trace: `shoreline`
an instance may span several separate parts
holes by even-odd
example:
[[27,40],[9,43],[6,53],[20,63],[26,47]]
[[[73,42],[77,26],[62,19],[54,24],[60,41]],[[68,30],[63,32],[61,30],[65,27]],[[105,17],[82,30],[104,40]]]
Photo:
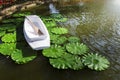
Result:
[[38,5],[44,4],[44,2],[40,1],[28,1],[20,4],[16,4],[4,9],[0,11],[0,20],[4,19],[3,18],[8,16],[16,12],[17,11],[21,11],[35,6]]

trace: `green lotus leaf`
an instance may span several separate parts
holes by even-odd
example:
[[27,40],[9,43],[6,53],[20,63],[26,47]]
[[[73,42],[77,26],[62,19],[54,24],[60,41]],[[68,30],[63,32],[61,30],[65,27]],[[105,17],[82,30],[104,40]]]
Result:
[[0,53],[4,55],[9,55],[10,57],[11,53],[13,53],[13,52],[16,48],[16,44],[14,43],[3,43],[1,44],[0,45]]
[[0,39],[4,42],[8,42],[8,43],[12,42],[16,42],[16,33],[8,33],[6,34]]
[[74,58],[74,65],[73,63],[72,67],[69,68],[76,70],[79,70],[84,68],[84,66],[82,62],[80,57],[76,56]]
[[57,58],[51,59],[52,58],[49,59],[50,63],[54,68],[63,69],[68,69],[68,68],[76,70],[84,68],[83,67],[83,65],[79,57],[77,57],[68,53],[64,53],[64,54],[61,58]]
[[44,49],[42,53],[43,53],[44,56],[48,57],[57,58],[62,56],[65,51],[64,50],[61,46],[56,45],[52,45],[50,48]]
[[71,67],[72,67],[72,66],[74,63],[72,59],[72,56],[70,54],[64,53],[63,57],[52,59],[51,58],[49,59],[50,63],[54,68],[63,69],[67,69]]
[[60,36],[62,37],[59,37],[51,41],[53,43],[58,44],[62,44],[66,42],[67,40],[68,39],[64,36]]
[[71,43],[80,42],[80,39],[78,37],[74,37],[72,36],[68,38],[68,41]]
[[1,38],[4,34],[5,36],[5,31],[1,31],[0,29],[0,36]]
[[42,18],[43,22],[45,23],[46,27],[53,27],[57,25],[55,21],[51,18],[47,18],[49,17],[46,18]]
[[55,35],[57,34],[50,33],[50,40],[55,41],[53,40],[59,39],[57,38],[61,35]]
[[0,30],[11,30],[9,29],[13,28],[11,29],[16,28],[16,26],[12,24],[5,24],[0,26]]
[[63,16],[64,15],[58,14],[52,14],[51,17],[57,22],[66,22],[67,20],[68,19]]
[[85,64],[83,65],[89,66],[87,67],[93,70],[100,71],[107,69],[109,67],[110,63],[106,58],[100,55],[99,56],[97,52],[96,54],[90,53],[92,54],[85,55],[82,60],[82,62]]
[[15,49],[11,55],[11,59],[13,60],[18,64],[24,64],[29,62],[36,58],[36,55],[32,50],[28,49],[24,50],[24,51],[17,49],[16,50]]
[[67,51],[73,54],[80,55],[81,55],[87,52],[88,51],[88,47],[82,43],[81,44],[77,42],[78,43],[68,43],[66,46]]
[[53,28],[51,31],[52,33],[57,34],[67,34],[68,32],[69,31],[65,28],[64,28],[56,27],[58,28]]
[[30,12],[22,12],[20,13],[16,13],[11,16],[13,17],[24,17],[31,14]]
[[16,20],[12,19],[5,19],[1,22],[4,23],[12,23]]

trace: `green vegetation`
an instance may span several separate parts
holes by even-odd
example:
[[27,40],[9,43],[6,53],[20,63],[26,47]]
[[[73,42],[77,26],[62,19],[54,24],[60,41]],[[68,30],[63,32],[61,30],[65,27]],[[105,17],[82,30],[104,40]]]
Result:
[[85,64],[88,68],[99,71],[104,70],[109,67],[110,62],[104,57],[100,55],[99,56],[96,52],[96,54],[90,53],[92,54],[88,54],[84,56],[82,60],[83,60],[84,66]]
[[[42,52],[43,56],[48,57],[49,59],[50,64],[55,68],[60,69],[68,69],[79,70],[85,68],[83,67],[87,67],[93,70],[100,71],[107,69],[109,67],[110,63],[107,59],[99,54],[93,53],[90,52],[88,47],[83,42],[82,44],[79,37],[71,36],[68,31],[68,29],[61,27],[57,26],[57,22],[63,22],[67,21],[67,18],[65,18],[60,14],[54,14],[50,16],[52,17],[48,19],[45,17],[41,17],[43,20],[49,31],[51,43],[51,47],[43,50]],[[24,40],[23,32],[21,32],[18,28],[23,29],[20,24],[24,21],[24,18],[22,18],[31,13],[27,12],[25,13],[16,13],[11,16],[12,17],[14,17],[15,18],[11,20],[11,19],[4,20],[2,21],[3,25],[1,25],[0,30],[0,35],[2,43],[0,45],[0,53],[5,56],[9,56],[15,63],[20,64],[24,64],[29,62],[36,58],[37,55],[35,51],[30,48],[29,47]],[[8,23],[12,22],[14,25]]]

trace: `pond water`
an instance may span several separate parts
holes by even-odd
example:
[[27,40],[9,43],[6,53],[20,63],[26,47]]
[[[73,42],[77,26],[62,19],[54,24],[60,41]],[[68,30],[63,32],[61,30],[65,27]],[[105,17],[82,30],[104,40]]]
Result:
[[[63,6],[64,7],[57,6],[57,8],[61,14],[68,18],[68,21],[64,23],[58,23],[58,26],[60,26],[68,28],[71,35],[77,36],[87,45],[88,45],[92,52],[98,52],[103,55],[107,57],[111,63],[111,66],[107,70],[100,72],[98,72],[87,69],[77,71],[69,70],[58,70],[54,68],[49,64],[48,59],[44,57],[40,54],[38,54],[38,57],[30,63],[22,65],[18,65],[11,61],[11,59],[8,59],[4,56],[0,55],[0,80],[120,80],[120,33],[120,13],[119,9],[120,5],[120,1],[118,0],[93,0],[93,2],[81,2],[75,5]],[[35,14],[40,14],[47,15],[49,12],[48,6],[47,4],[47,8],[45,4],[45,6],[41,8],[40,6],[34,9],[32,9],[32,12]]]

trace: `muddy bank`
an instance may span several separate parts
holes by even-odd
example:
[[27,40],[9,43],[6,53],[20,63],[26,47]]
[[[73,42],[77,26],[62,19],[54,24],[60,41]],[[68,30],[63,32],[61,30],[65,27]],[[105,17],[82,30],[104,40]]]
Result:
[[40,1],[27,1],[29,2],[25,2],[21,4],[16,4],[4,9],[1,11],[0,12],[0,20],[1,20],[5,17],[10,15],[16,12],[17,11],[21,11],[27,9],[31,7],[35,7],[33,6],[44,4],[44,2]]

